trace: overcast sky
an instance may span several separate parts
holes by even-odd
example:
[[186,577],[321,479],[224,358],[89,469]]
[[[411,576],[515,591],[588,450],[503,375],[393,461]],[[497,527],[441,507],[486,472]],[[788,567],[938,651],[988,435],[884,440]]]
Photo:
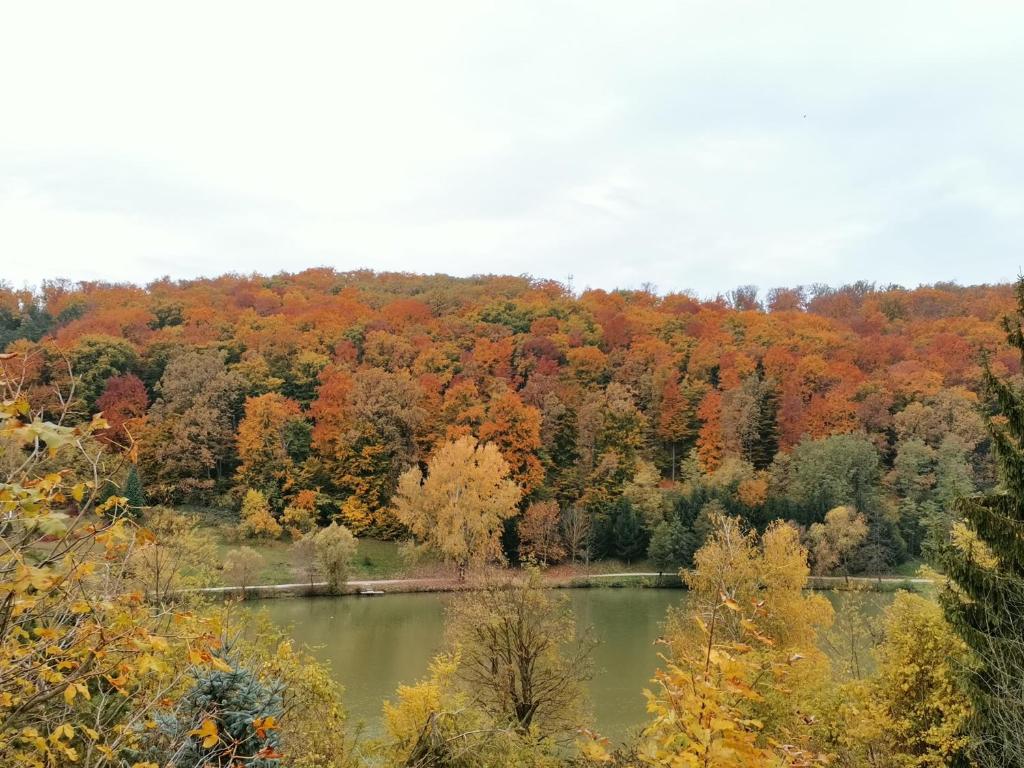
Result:
[[133,281],[317,266],[466,274],[496,272],[573,280],[575,287],[690,289],[707,296],[746,283],[771,286],[863,279],[912,285],[949,279],[969,283],[1012,279],[1024,262],[1024,5],[1013,2],[784,2],[625,2],[443,2],[102,2],[9,3],[0,14],[0,278],[17,286],[50,277]]

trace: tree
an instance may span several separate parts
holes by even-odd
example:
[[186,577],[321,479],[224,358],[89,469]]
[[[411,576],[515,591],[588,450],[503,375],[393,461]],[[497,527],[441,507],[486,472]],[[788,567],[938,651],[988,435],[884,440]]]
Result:
[[[771,605],[771,615],[760,620],[762,627],[780,648],[800,647],[804,652],[813,653],[818,629],[831,623],[832,611],[829,602],[819,595],[804,593],[809,573],[806,550],[800,544],[798,532],[793,525],[776,520],[760,537],[755,531],[744,530],[739,518],[716,516],[712,521],[714,528],[710,537],[694,557],[694,568],[684,574],[684,580],[693,594],[696,609],[709,618],[723,593],[745,607],[764,600]],[[724,637],[738,640],[744,635],[739,613],[730,611],[722,615]]]
[[593,642],[586,631],[578,632],[567,605],[567,597],[545,588],[537,571],[533,570],[523,579],[488,584],[481,590],[462,594],[451,603],[447,613],[447,631],[449,643],[459,660],[456,676],[480,702],[480,706],[497,721],[543,737],[575,730],[579,721],[579,704],[583,695],[582,685],[590,676],[590,658]]
[[[981,766],[1024,765],[1024,696],[1021,692],[1021,682],[1024,678],[1024,469],[1024,396],[1016,387],[994,375],[990,357],[983,360],[984,379],[992,397],[995,414],[987,424],[1002,478],[1002,487],[998,492],[962,498],[956,507],[966,522],[965,536],[950,538],[938,551],[938,562],[951,581],[941,598],[949,621],[975,656],[976,666],[969,674],[970,692],[976,713],[972,721],[972,757]],[[1017,314],[1003,319],[1008,341],[1024,362],[1024,278],[1017,281]]]
[[660,478],[656,468],[649,462],[639,461],[635,476],[623,486],[623,498],[629,501],[632,506],[639,514],[647,531],[653,531],[661,521],[665,520],[666,502],[664,493],[658,486]]
[[245,546],[240,548],[229,551],[225,556],[223,567],[224,578],[229,584],[240,587],[244,597],[247,586],[252,585],[266,564],[265,558],[250,547]]
[[257,489],[275,501],[279,501],[284,490],[294,483],[295,463],[289,452],[288,438],[288,426],[301,418],[298,404],[276,393],[270,393],[255,397],[246,398],[244,417],[239,425],[236,439],[240,462],[235,476],[242,486]]
[[965,758],[969,743],[966,727],[971,715],[971,701],[961,686],[961,672],[969,663],[966,646],[947,623],[939,606],[930,599],[901,591],[885,612],[885,639],[878,651],[879,666],[876,680],[870,689],[868,711],[875,713],[883,743],[882,752],[892,755],[891,765],[901,768],[938,768],[957,764]]
[[0,465],[0,493],[4,510],[0,525],[3,549],[0,553],[0,764],[8,766],[74,765],[91,768],[109,764],[109,755],[119,755],[136,748],[144,734],[133,725],[156,716],[166,696],[182,680],[180,660],[191,651],[199,667],[209,667],[216,629],[213,622],[186,611],[166,611],[158,601],[140,601],[138,586],[131,576],[131,554],[154,537],[120,512],[121,496],[98,500],[108,479],[102,472],[103,448],[87,438],[104,427],[99,420],[71,429],[35,416],[16,379],[11,380],[0,370],[0,456],[18,455],[14,466]]
[[831,510],[826,514],[824,523],[814,523],[809,530],[808,537],[814,573],[821,575],[828,575],[837,571],[846,575],[850,557],[866,538],[868,530],[864,517],[848,506],[840,506]]
[[123,376],[137,365],[137,355],[131,343],[125,339],[97,334],[82,336],[69,353],[69,363],[78,376],[76,395],[81,400],[84,413],[91,413],[98,407],[97,400],[111,378]]
[[[800,547],[793,527],[776,523],[759,540],[754,533],[744,533],[735,518],[718,517],[713,535],[695,557],[695,568],[684,576],[695,597],[691,615],[673,612],[665,629],[673,657],[656,675],[657,691],[646,694],[652,719],[643,730],[637,750],[645,764],[657,766],[703,766],[707,768],[746,768],[750,766],[807,766],[821,762],[808,727],[809,718],[800,711],[802,695],[797,693],[814,673],[822,654],[814,651],[818,627],[828,615],[828,603],[819,597],[801,595],[807,577],[806,554]],[[602,749],[593,745],[590,751],[600,758]]]
[[524,558],[533,557],[543,565],[558,562],[566,556],[559,525],[560,519],[558,504],[553,501],[533,502],[527,509],[519,524],[520,556]]
[[672,570],[676,567],[674,553],[672,545],[672,537],[671,524],[664,520],[654,529],[649,542],[647,555],[657,569],[660,577],[664,572]]
[[128,449],[133,443],[131,433],[136,423],[143,418],[150,400],[143,381],[133,374],[110,377],[106,382],[104,389],[96,401],[96,408],[100,410],[109,427],[101,433],[102,438],[111,444],[122,449]]
[[343,498],[355,496],[370,513],[369,525],[383,535],[395,535],[397,527],[388,507],[400,476],[418,457],[418,442],[426,417],[422,404],[423,393],[407,372],[392,373],[376,368],[361,369],[352,374],[345,370],[324,369],[317,397],[309,409],[316,422],[312,432],[312,449],[321,462],[325,486],[335,490]]
[[676,572],[680,569],[691,564],[693,556],[697,548],[697,536],[691,528],[676,516],[672,521],[663,520],[655,529],[651,536],[647,554],[659,573]]
[[426,543],[446,561],[457,565],[461,581],[468,567],[482,565],[488,561],[501,559],[500,537],[503,521],[515,515],[522,491],[510,478],[510,468],[495,445],[489,444],[480,445],[471,436],[441,445],[429,461],[426,479],[417,467],[412,468],[401,477],[394,501],[395,515],[419,540]]
[[230,660],[222,663],[224,669],[196,670],[196,680],[172,712],[155,719],[155,726],[147,736],[148,743],[138,752],[143,759],[135,763],[223,768],[279,768],[281,755],[277,723],[282,717],[281,686],[278,681],[263,682],[251,671],[240,667]]
[[124,485],[123,494],[127,501],[127,505],[128,513],[135,517],[139,516],[146,505],[146,500],[143,486],[135,465],[131,465],[129,469]]
[[643,556],[647,549],[648,537],[640,517],[630,502],[626,499],[622,499],[616,506],[614,510],[612,530],[612,546],[614,554],[628,563]]
[[283,530],[281,526],[271,513],[266,497],[260,490],[248,489],[243,499],[241,510],[241,519],[239,525],[239,530],[244,536],[257,537],[266,536],[273,539],[279,537]]
[[311,591],[313,589],[316,577],[321,574],[316,551],[316,532],[311,531],[304,534],[294,540],[291,546],[291,554],[295,568],[308,579]]
[[280,521],[282,525],[289,530],[293,538],[298,538],[303,534],[316,528],[318,512],[317,508],[318,492],[304,488],[286,505]]
[[522,487],[524,495],[529,495],[544,479],[543,467],[536,454],[541,445],[541,417],[536,408],[524,405],[518,395],[512,392],[506,392],[493,399],[487,408],[487,418],[480,426],[478,434],[480,442],[496,444],[509,466],[510,476]]
[[317,569],[326,579],[331,592],[338,593],[343,589],[349,578],[351,563],[356,554],[357,540],[345,526],[332,521],[331,525],[314,534],[314,539]]
[[210,586],[214,581],[212,569],[217,560],[214,545],[205,531],[201,530],[196,516],[183,514],[164,507],[150,507],[145,517],[146,530],[149,535],[141,536],[129,553],[126,564],[126,577],[133,585],[141,590],[149,600],[158,603],[169,601],[177,590]]
[[223,354],[212,350],[204,351],[193,350],[181,352],[169,361],[156,388],[158,396],[139,432],[139,467],[146,478],[151,497],[162,503],[177,503],[191,500],[206,501],[218,481],[227,475],[234,460],[235,426],[243,383],[240,376],[226,369]]
[[725,449],[751,463],[757,469],[765,469],[771,464],[778,449],[778,426],[777,422],[778,396],[773,382],[766,380],[762,365],[756,372],[746,377],[738,388],[731,390],[724,395],[722,400],[721,429]]
[[568,550],[570,558],[573,563],[577,562],[582,559],[589,564],[590,554],[591,520],[585,509],[575,503],[563,509],[561,520],[561,528]]
[[563,762],[547,740],[538,741],[529,734],[522,734],[504,722],[496,721],[481,709],[455,677],[461,658],[457,655],[441,655],[432,660],[427,677],[412,685],[399,685],[394,701],[384,702],[384,718],[389,738],[386,750],[388,765],[457,768],[555,768]]
[[696,411],[700,391],[687,382],[682,387],[674,374],[666,382],[662,389],[657,427],[657,436],[670,446],[670,478],[675,481],[678,460],[677,456],[684,455],[696,440],[699,428]]

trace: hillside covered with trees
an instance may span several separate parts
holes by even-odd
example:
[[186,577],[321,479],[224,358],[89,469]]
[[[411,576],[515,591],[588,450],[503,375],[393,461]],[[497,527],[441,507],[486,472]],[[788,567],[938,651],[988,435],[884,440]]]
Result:
[[359,536],[404,537],[418,526],[407,495],[429,487],[428,463],[444,447],[496,451],[503,461],[493,470],[512,486],[507,507],[492,514],[501,538],[473,547],[472,557],[518,559],[651,558],[666,571],[689,565],[718,513],[733,515],[762,532],[774,519],[797,522],[817,572],[881,573],[923,553],[931,532],[948,530],[954,497],[993,486],[995,479],[980,399],[982,350],[999,378],[1020,375],[1020,359],[1001,343],[1000,317],[1013,310],[1012,286],[875,287],[869,284],[772,290],[762,297],[750,286],[711,300],[650,290],[574,293],[562,284],[523,277],[458,278],[317,269],[294,274],[155,282],[145,286],[47,282],[36,292],[0,288],[0,343],[5,371],[44,418],[74,425],[101,411],[107,423],[99,435],[111,456],[128,452],[116,484],[132,483],[150,503],[213,505],[242,511],[252,533],[273,535],[337,521]]

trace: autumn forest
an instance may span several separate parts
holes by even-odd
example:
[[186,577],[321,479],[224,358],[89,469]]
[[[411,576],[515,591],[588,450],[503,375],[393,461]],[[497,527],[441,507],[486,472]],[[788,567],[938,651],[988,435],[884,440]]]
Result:
[[[0,382],[4,390],[0,540],[0,761],[7,765],[337,767],[357,764],[407,766],[932,766],[1020,764],[1021,658],[1014,606],[1021,606],[1020,504],[1022,293],[1011,285],[818,285],[768,290],[744,286],[714,298],[645,290],[585,290],[524,276],[457,277],[311,269],[302,272],[132,284],[45,282],[35,291],[0,285]],[[232,602],[256,584],[299,579],[335,593],[354,592],[349,580],[373,575],[371,551],[402,559],[392,573],[460,592],[446,614],[446,651],[383,706],[386,736],[364,740],[345,726],[344,695],[326,670],[280,627],[241,632]],[[629,742],[614,744],[589,725],[579,686],[592,675],[592,638],[570,618],[553,582],[573,586],[602,566],[649,576],[647,586],[686,586],[689,602],[669,611],[659,642],[663,662],[647,693],[649,719]],[[870,623],[842,614],[808,586],[812,577],[832,577],[857,598],[858,576],[915,582]],[[294,564],[272,573],[266,559],[284,551]]]

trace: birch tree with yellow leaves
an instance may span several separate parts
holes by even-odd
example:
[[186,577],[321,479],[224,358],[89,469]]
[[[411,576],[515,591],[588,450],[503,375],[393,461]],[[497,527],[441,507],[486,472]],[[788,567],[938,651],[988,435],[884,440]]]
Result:
[[462,580],[467,569],[502,559],[500,536],[503,522],[516,514],[522,491],[510,477],[511,469],[496,446],[490,443],[478,444],[474,438],[467,436],[440,446],[429,461],[425,479],[418,466],[408,470],[400,479],[393,505],[398,520],[409,529],[416,538],[437,552],[446,561],[456,565]]

